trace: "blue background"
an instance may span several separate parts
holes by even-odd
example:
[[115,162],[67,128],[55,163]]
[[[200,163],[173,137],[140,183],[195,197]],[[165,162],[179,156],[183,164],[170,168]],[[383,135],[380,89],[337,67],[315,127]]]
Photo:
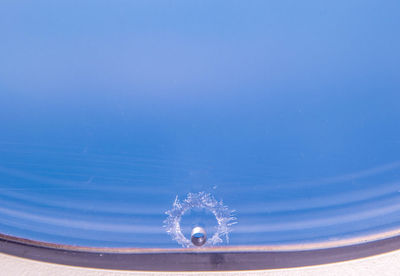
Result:
[[[237,222],[230,236],[230,245],[281,244],[335,240],[398,229],[400,225],[400,16],[400,1],[53,1],[0,1],[0,233],[44,241],[89,246],[178,247],[165,232],[163,221],[176,196],[183,200],[189,192],[209,192],[236,212]],[[208,227],[215,226],[215,218],[201,214],[189,218]]]

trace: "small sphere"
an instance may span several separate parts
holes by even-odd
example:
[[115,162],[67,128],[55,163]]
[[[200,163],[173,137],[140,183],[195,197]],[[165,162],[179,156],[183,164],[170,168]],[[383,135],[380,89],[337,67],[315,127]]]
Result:
[[199,247],[205,244],[207,240],[207,236],[205,230],[201,227],[197,227],[199,226],[195,227],[194,227],[191,234],[191,241],[194,245]]

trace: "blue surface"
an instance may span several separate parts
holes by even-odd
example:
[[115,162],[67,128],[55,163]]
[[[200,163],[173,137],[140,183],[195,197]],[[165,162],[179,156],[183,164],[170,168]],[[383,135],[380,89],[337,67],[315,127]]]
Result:
[[[229,245],[281,244],[335,240],[398,229],[400,225],[400,1],[214,1],[1,1],[0,10],[0,232],[42,241],[90,246],[179,247],[166,233],[163,222],[177,195],[183,200],[189,192],[208,192],[236,212],[237,222],[232,228]],[[200,222],[207,226],[216,224],[212,216],[201,214]],[[182,221],[190,230],[191,223]]]

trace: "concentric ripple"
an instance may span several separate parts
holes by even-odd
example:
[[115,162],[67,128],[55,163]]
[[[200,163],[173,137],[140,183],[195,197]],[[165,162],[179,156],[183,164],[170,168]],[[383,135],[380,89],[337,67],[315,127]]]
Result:
[[[166,234],[163,224],[165,217],[164,212],[170,208],[172,199],[176,195],[176,191],[184,197],[193,188],[177,185],[169,187],[154,186],[171,174],[165,160],[138,160],[119,155],[84,154],[68,149],[68,154],[62,149],[44,149],[36,146],[1,144],[2,154],[0,208],[0,232],[36,240],[58,243],[92,246],[129,247],[176,247]],[[240,223],[233,226],[229,245],[261,245],[303,243],[349,238],[383,232],[396,229],[400,226],[400,181],[398,177],[399,163],[395,162],[352,173],[353,177],[334,177],[332,181],[324,178],[321,186],[314,187],[313,194],[305,194],[301,191],[315,184],[316,180],[302,183],[284,185],[268,186],[262,189],[220,182],[218,186],[213,185],[208,190],[218,196],[235,208]],[[181,167],[181,174],[187,164],[175,163],[175,167]],[[52,160],[40,164],[33,162],[35,158],[43,160]],[[205,219],[204,224],[214,225],[215,221]],[[139,165],[143,171],[139,174],[135,174]],[[144,173],[145,170],[152,171],[151,175]],[[383,178],[387,182],[374,182]],[[22,163],[15,160],[27,160]],[[143,181],[136,181],[140,177]]]

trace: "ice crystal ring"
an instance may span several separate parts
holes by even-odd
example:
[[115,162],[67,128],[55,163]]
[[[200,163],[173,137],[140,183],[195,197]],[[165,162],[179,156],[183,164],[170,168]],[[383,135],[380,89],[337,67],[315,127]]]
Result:
[[[215,245],[223,242],[225,240],[228,244],[229,240],[229,234],[231,231],[231,226],[236,223],[236,219],[233,215],[233,211],[228,209],[228,207],[224,206],[222,201],[217,201],[211,194],[203,192],[197,193],[189,193],[184,201],[180,202],[177,196],[173,204],[173,208],[165,213],[169,216],[164,222],[164,226],[167,232],[172,238],[174,240],[184,247],[189,247],[207,245]],[[195,208],[196,209],[205,209],[212,213],[216,218],[218,225],[216,231],[210,239],[206,239],[200,243],[193,242],[193,239],[188,239],[182,232],[180,224],[183,215],[190,210]],[[206,237],[206,233],[204,232],[204,236]]]

